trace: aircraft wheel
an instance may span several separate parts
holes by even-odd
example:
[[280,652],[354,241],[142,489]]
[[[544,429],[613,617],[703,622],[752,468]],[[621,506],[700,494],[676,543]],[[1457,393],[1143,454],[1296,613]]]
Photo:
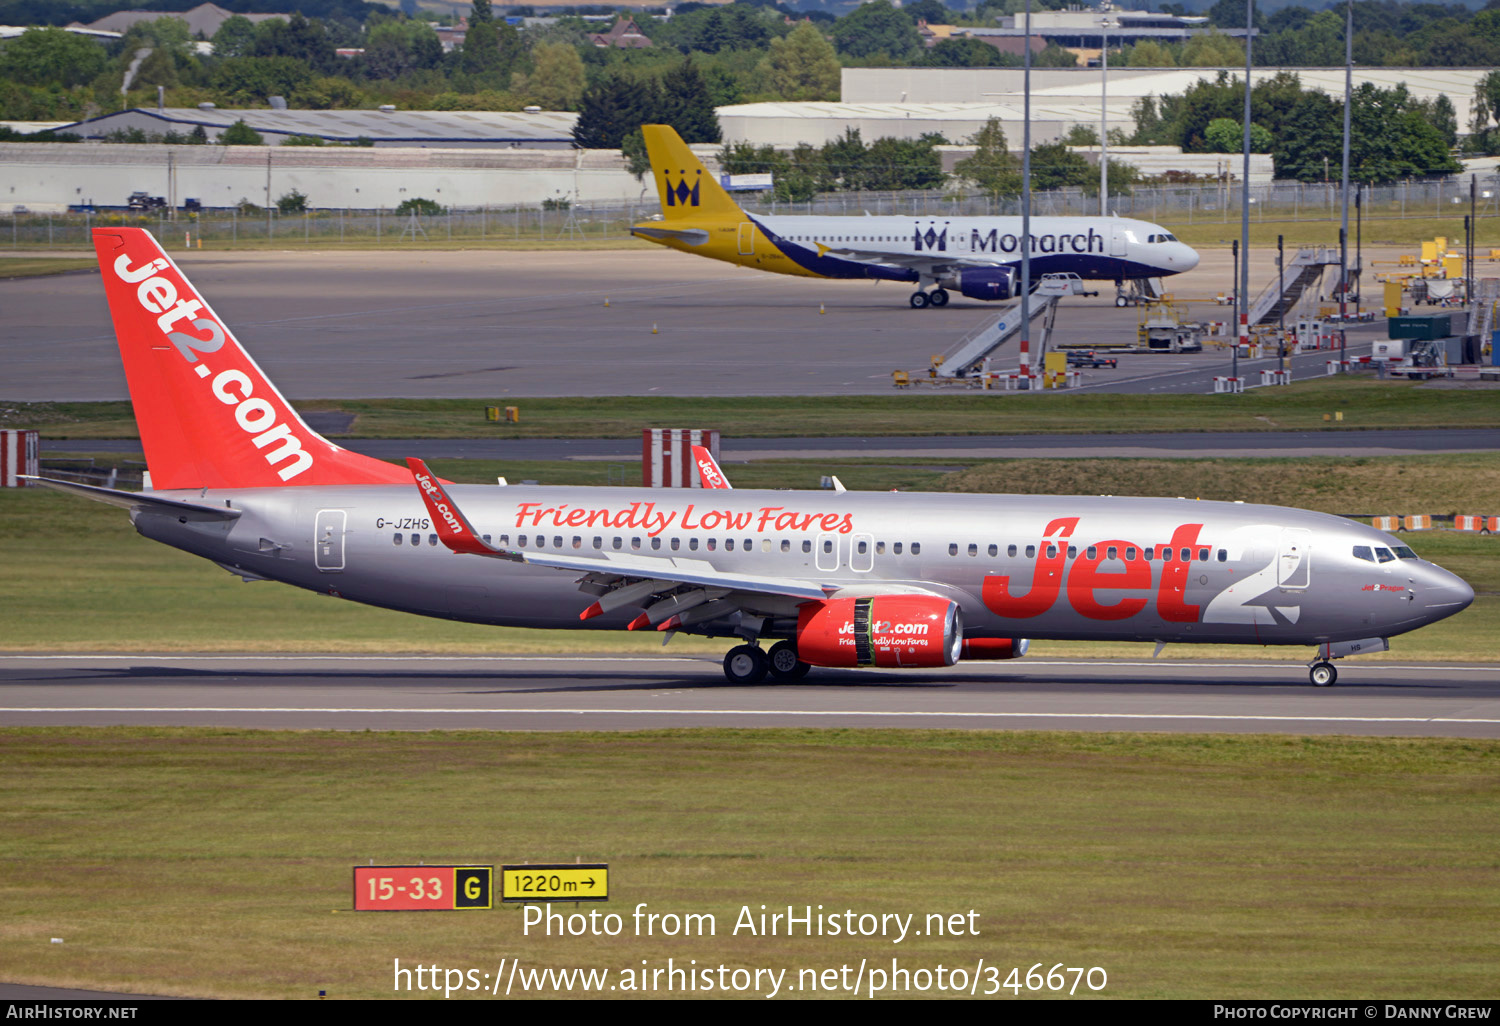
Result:
[[785,681],[795,681],[805,676],[811,668],[809,664],[801,661],[798,656],[795,644],[788,640],[784,640],[771,647],[768,658],[769,672],[774,679]]
[[934,307],[942,307],[948,304],[949,298],[949,294],[946,290],[939,288],[930,293],[928,300],[930,305]]
[[1117,296],[1115,299],[1115,306],[1118,308],[1123,308],[1128,305],[1128,301],[1126,297],[1122,296]]
[[726,654],[723,665],[725,675],[732,684],[751,684],[760,682],[765,678],[770,668],[770,663],[766,654],[758,647],[751,645],[741,645],[732,649]]
[[1337,681],[1337,670],[1331,662],[1319,661],[1311,666],[1309,674],[1311,683],[1316,686],[1323,687],[1331,686]]
[[927,294],[919,291],[912,294],[910,298],[910,304],[912,308],[917,309],[926,308],[929,304],[929,298]]

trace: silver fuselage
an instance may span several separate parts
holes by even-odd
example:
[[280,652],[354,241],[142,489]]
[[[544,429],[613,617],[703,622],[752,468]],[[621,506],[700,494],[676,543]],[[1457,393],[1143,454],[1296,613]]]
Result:
[[[1474,594],[1460,578],[1421,558],[1361,559],[1358,549],[1395,551],[1401,543],[1381,531],[1340,517],[1281,507],[1159,498],[456,485],[449,490],[475,527],[497,545],[525,552],[599,559],[606,572],[612,559],[645,556],[707,562],[719,571],[810,582],[837,596],[916,591],[947,596],[960,604],[965,633],[972,636],[1308,645],[1401,634],[1463,610]],[[153,494],[242,512],[236,521],[191,520],[141,508],[131,514],[139,533],[244,573],[377,606],[456,620],[536,628],[623,629],[641,610],[631,605],[582,622],[578,616],[594,599],[579,589],[580,573],[451,552],[440,543],[416,487],[351,486],[158,492]],[[770,637],[796,617],[797,599],[749,595],[736,599],[765,616]],[[690,629],[707,634],[733,633],[711,620]]]

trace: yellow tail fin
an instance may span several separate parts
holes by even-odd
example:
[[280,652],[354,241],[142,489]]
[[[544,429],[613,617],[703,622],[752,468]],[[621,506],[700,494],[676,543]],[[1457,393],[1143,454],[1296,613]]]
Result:
[[730,217],[743,221],[744,215],[740,208],[669,125],[642,125],[646,149],[660,197],[662,213],[665,220],[698,219],[717,217]]

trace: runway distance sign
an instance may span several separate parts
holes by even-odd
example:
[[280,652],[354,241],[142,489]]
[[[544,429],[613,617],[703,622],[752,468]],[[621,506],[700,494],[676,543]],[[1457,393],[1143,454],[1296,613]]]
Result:
[[502,865],[502,903],[532,903],[558,901],[608,901],[608,864],[535,864],[531,865]]
[[354,907],[355,911],[456,910],[492,908],[493,866],[409,866],[355,866],[353,875]]

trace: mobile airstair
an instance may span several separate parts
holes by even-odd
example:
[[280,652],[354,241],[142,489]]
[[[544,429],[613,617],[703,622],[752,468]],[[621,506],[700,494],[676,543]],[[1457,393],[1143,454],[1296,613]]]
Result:
[[[1018,301],[1005,309],[997,321],[986,325],[966,337],[934,364],[932,373],[939,378],[952,379],[972,376],[982,370],[985,361],[1006,344],[1020,336],[1022,324],[1020,305]],[[1066,295],[1086,295],[1083,281],[1074,274],[1044,275],[1032,293],[1029,312],[1033,323],[1040,317],[1044,320],[1032,354],[1033,363],[1039,366],[1055,323],[1058,301]]]
[[1278,321],[1285,314],[1290,312],[1302,299],[1309,288],[1315,288],[1329,266],[1337,266],[1340,262],[1338,249],[1331,247],[1299,249],[1294,258],[1288,262],[1282,273],[1262,290],[1249,307],[1247,320],[1250,326],[1258,326]]

